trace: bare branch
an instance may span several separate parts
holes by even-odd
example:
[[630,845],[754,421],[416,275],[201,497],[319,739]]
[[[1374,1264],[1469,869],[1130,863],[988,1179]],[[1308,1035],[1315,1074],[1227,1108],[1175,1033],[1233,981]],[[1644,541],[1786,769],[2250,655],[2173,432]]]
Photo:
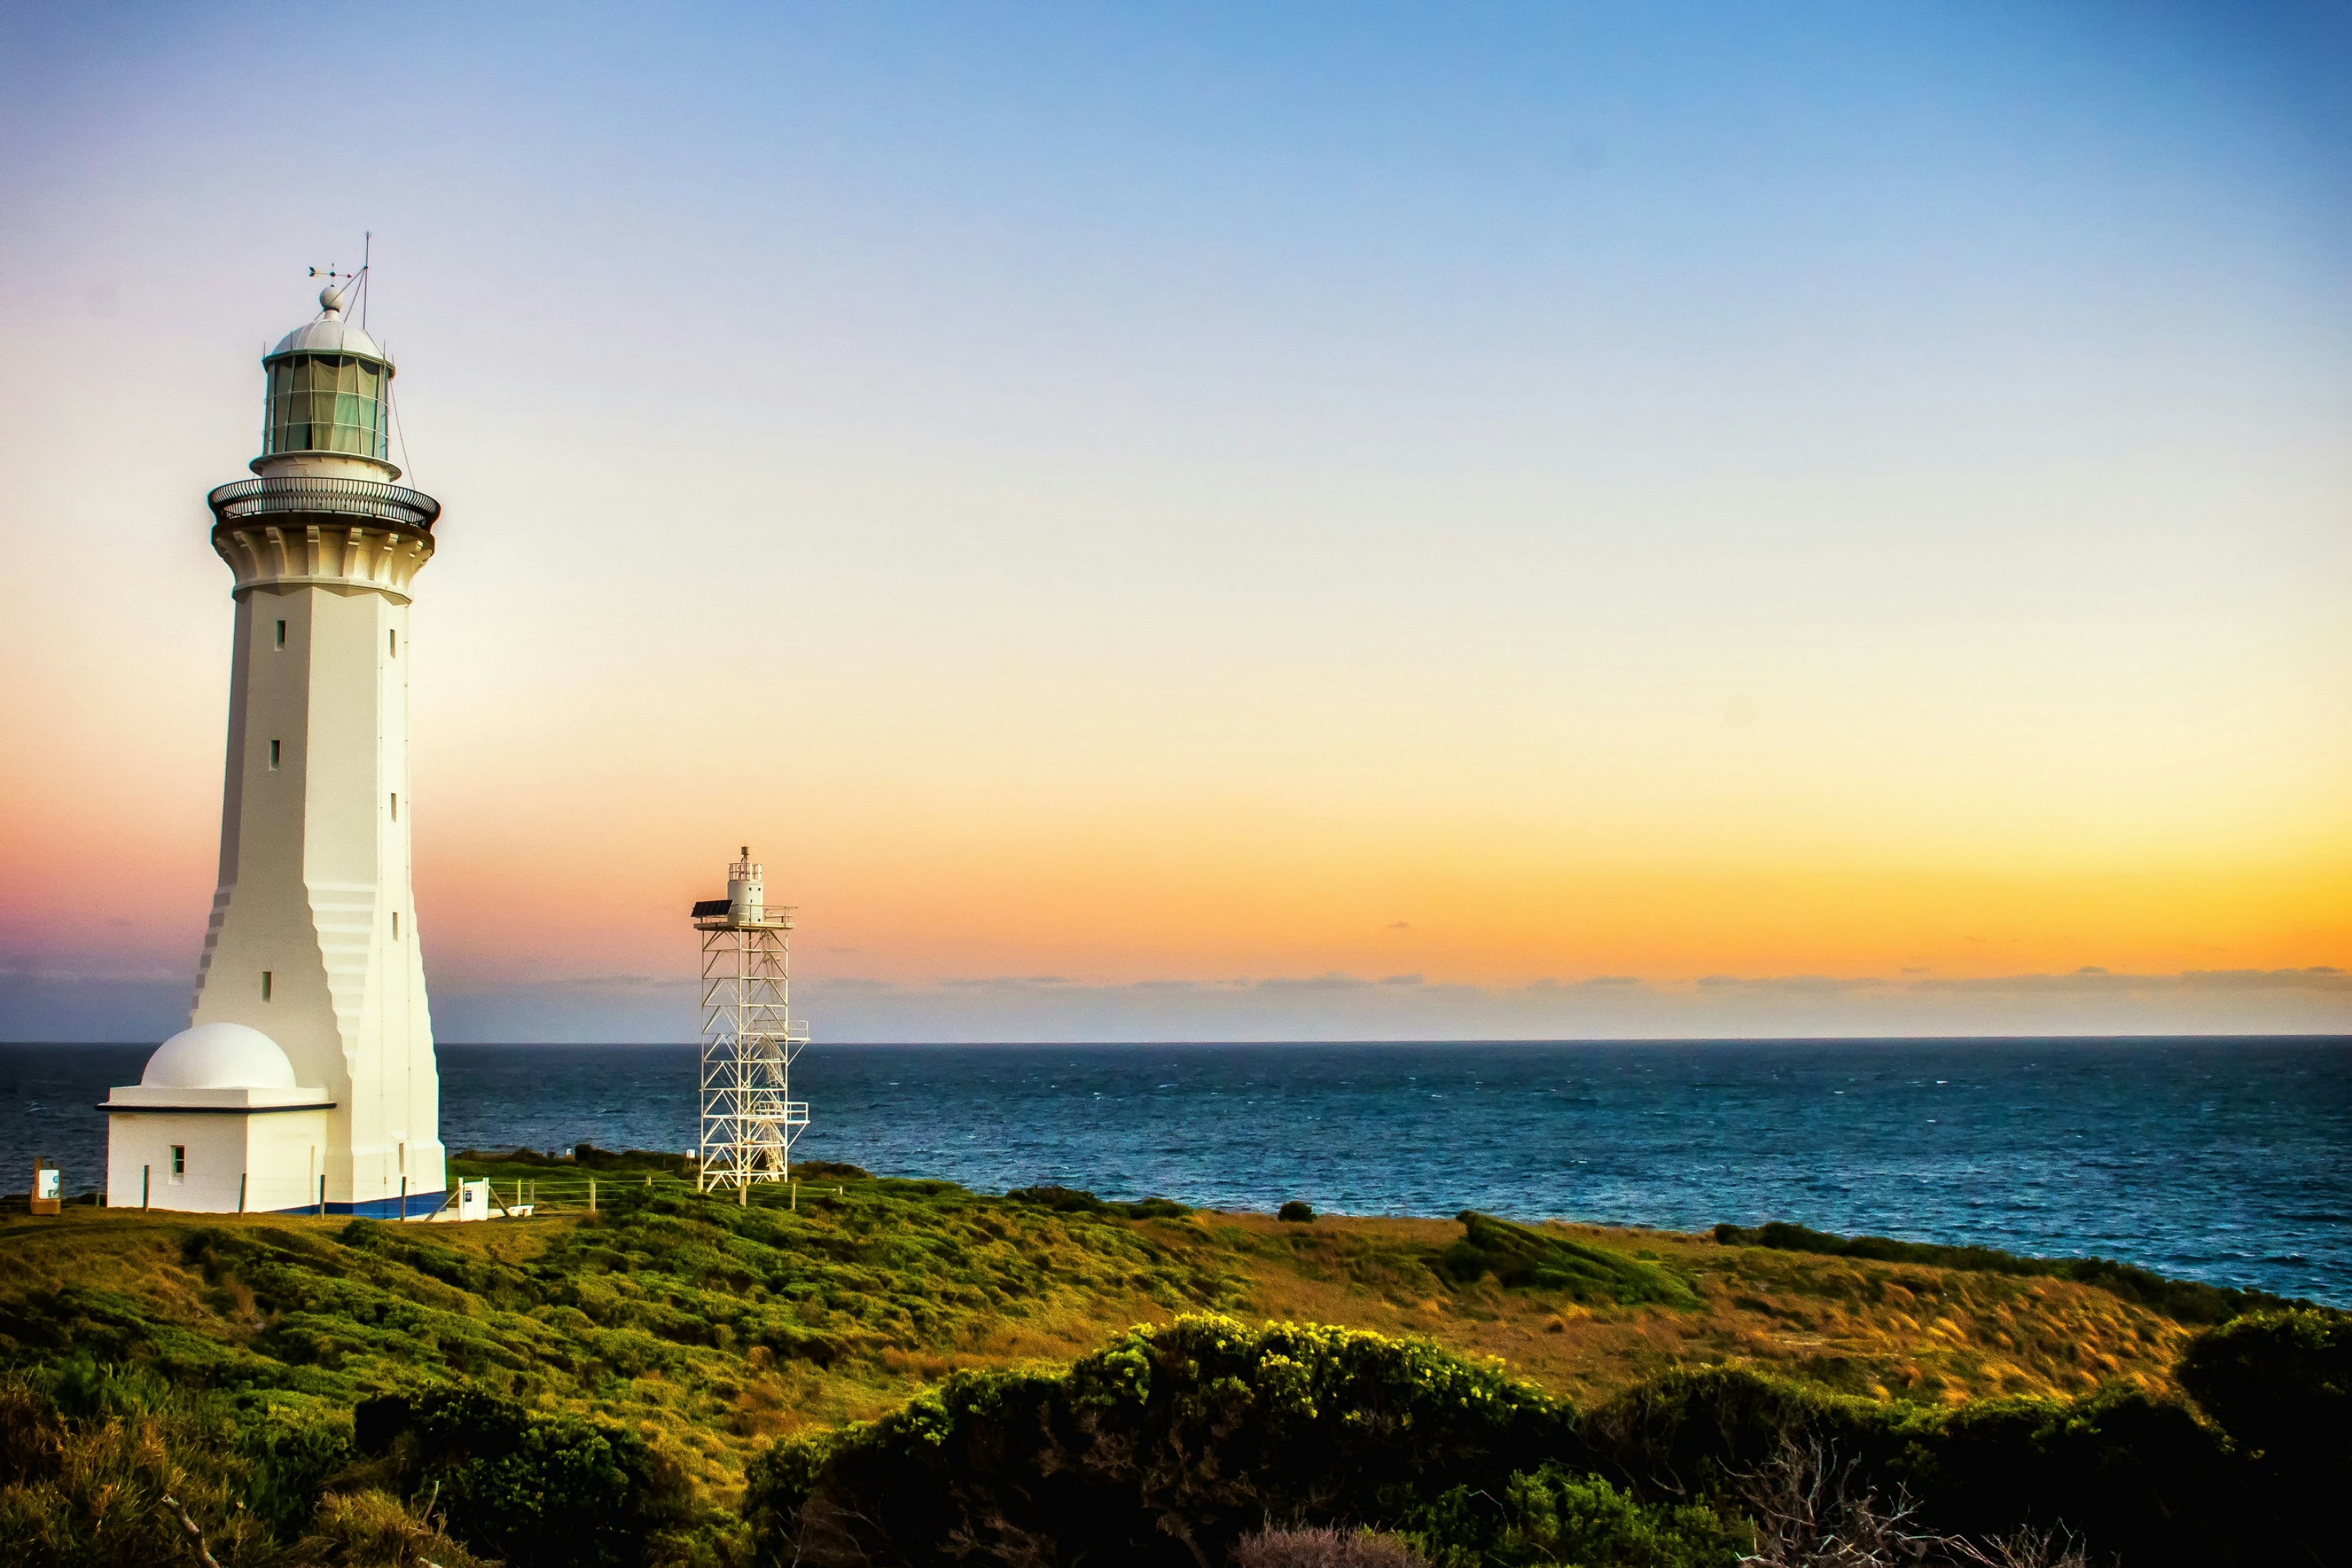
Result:
[[205,1568],[221,1568],[219,1564],[209,1550],[204,1534],[184,1508],[172,1495],[164,1494],[160,1499],[161,1504],[172,1512],[184,1530],[199,1559]]
[[1779,1449],[1764,1466],[1734,1478],[1759,1530],[1758,1551],[1741,1560],[1749,1568],[2090,1568],[2086,1547],[2066,1532],[2021,1529],[2008,1536],[1981,1542],[1912,1527],[1917,1506],[1904,1489],[1885,1500],[1862,1475],[1858,1460],[1840,1461],[1833,1446],[1817,1437],[1801,1442],[1785,1435]]

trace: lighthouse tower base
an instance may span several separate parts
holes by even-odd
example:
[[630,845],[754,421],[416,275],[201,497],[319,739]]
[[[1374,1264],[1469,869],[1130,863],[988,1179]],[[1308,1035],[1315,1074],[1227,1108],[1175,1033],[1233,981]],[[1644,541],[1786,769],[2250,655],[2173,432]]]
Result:
[[322,1205],[331,1102],[322,1088],[299,1085],[290,1060],[268,1036],[244,1026],[215,1024],[192,1027],[164,1042],[148,1061],[140,1084],[114,1089],[100,1108],[110,1118],[107,1199],[109,1205],[207,1213],[293,1211]]

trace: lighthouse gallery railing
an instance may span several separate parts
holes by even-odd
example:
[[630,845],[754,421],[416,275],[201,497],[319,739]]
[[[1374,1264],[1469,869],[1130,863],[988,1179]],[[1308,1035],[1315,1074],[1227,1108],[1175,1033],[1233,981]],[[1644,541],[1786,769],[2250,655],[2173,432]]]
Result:
[[428,531],[441,511],[440,503],[425,494],[402,487],[363,480],[320,478],[267,478],[236,481],[214,489],[205,499],[220,525],[278,515],[328,515],[358,517]]

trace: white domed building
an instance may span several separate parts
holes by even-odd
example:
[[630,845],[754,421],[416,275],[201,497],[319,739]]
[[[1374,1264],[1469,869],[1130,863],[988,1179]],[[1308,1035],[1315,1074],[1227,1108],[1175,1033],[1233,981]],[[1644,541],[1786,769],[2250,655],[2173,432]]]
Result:
[[320,1202],[330,1115],[336,1108],[324,1087],[301,1085],[289,1056],[265,1033],[238,1023],[195,1025],[168,1038],[150,1058],[138,1085],[115,1088],[101,1108],[110,1114],[109,1205],[223,1213],[298,1208]]
[[411,883],[408,694],[411,598],[415,576],[433,555],[439,502],[405,486],[388,452],[394,365],[387,351],[344,314],[345,285],[322,290],[318,316],[267,353],[264,446],[247,478],[212,490],[212,545],[234,574],[231,683],[219,872],[188,1029],[161,1046],[139,1083],[110,1097],[109,1205],[218,1212],[254,1211],[317,1208],[330,1214],[422,1217],[439,1208],[446,1190],[437,1070]]

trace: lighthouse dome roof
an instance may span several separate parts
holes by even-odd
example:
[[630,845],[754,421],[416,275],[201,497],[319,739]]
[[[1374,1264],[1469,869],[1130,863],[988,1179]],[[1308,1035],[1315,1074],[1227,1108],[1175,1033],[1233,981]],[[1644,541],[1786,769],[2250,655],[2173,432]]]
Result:
[[285,355],[300,353],[349,354],[388,363],[391,356],[366,332],[355,325],[331,313],[284,336],[267,357],[274,359]]
[[274,359],[292,353],[351,354],[389,363],[391,355],[366,332],[341,314],[345,295],[332,285],[320,292],[321,312],[318,318],[283,337],[264,359]]
[[145,1086],[192,1089],[291,1089],[297,1087],[296,1072],[285,1052],[267,1034],[247,1026],[224,1022],[194,1026],[166,1039],[149,1058],[140,1080]]

